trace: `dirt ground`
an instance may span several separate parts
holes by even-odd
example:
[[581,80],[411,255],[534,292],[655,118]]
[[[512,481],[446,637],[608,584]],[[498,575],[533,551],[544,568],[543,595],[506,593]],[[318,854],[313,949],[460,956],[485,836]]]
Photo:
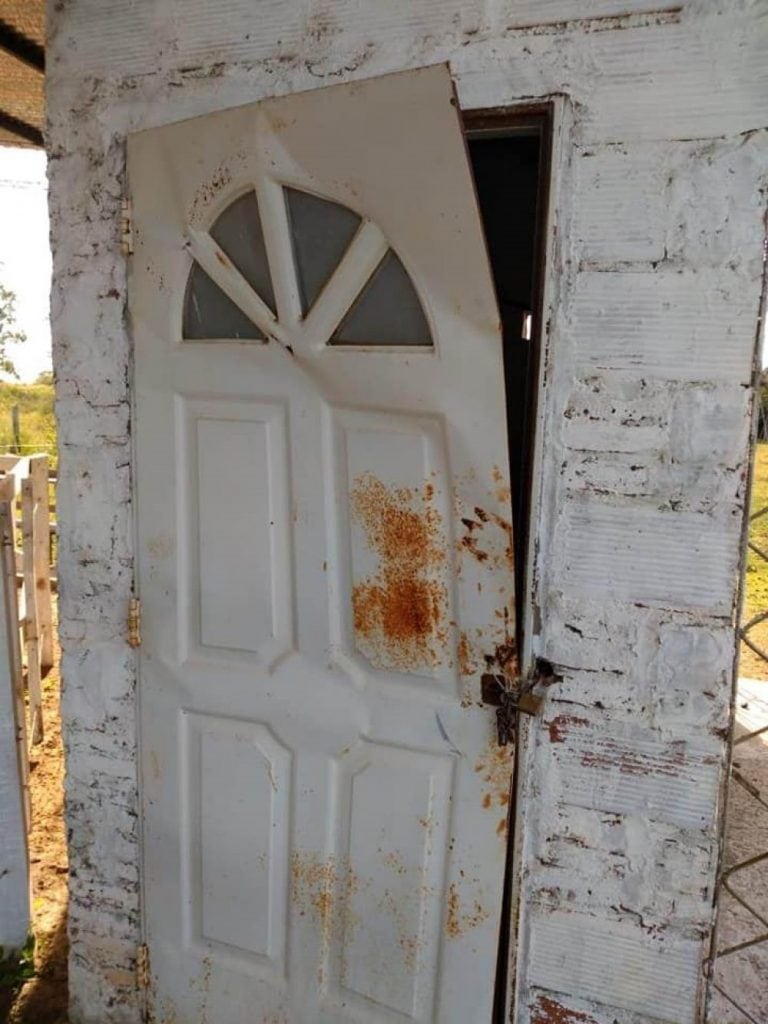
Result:
[[66,924],[67,892],[67,857],[63,816],[63,761],[59,709],[60,683],[56,650],[56,665],[43,682],[44,742],[33,749],[30,778],[32,810],[32,826],[30,842],[33,929],[35,936],[35,975],[15,991],[0,990],[0,1020],[9,1024],[67,1024],[67,947]]

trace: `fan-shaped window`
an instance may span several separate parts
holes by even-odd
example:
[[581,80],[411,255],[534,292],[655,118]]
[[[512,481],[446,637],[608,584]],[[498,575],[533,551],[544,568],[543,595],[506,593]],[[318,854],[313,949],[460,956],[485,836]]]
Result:
[[187,340],[221,339],[246,340],[265,340],[263,334],[256,326],[201,268],[198,264],[194,264],[188,282],[184,308],[183,335]]
[[[403,265],[376,226],[340,204],[288,187],[270,190],[264,195],[248,192],[229,205],[207,233],[189,229],[190,247],[194,260],[188,280],[183,313],[183,337],[188,340],[218,339],[262,341],[274,335],[291,344],[300,344],[302,335],[312,335],[312,341],[335,346],[432,347],[432,340],[420,300]],[[277,203],[280,208],[269,208],[271,236],[263,233],[259,203]],[[277,308],[276,293],[281,296],[286,309]]]
[[219,217],[211,230],[210,234],[248,282],[271,308],[275,311],[275,301],[266,248],[256,196],[254,192],[248,192],[232,203]]
[[[275,301],[256,195],[252,190],[231,203],[216,221],[209,234],[247,282],[274,311]],[[257,327],[204,271],[199,265],[195,263],[190,274],[185,302],[183,333],[187,339],[224,338],[264,340],[264,335]]]
[[284,192],[289,212],[291,233],[303,313],[306,314],[340,262],[359,227],[361,219],[357,214],[338,204],[292,188],[285,188]]
[[406,345],[427,346],[431,344],[430,332],[418,297],[404,267],[395,253],[390,249],[349,311],[331,340],[332,345]]

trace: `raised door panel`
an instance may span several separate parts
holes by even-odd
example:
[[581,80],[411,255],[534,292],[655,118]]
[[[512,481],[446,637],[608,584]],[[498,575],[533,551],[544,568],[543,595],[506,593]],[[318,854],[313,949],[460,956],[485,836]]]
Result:
[[430,693],[457,693],[454,569],[449,476],[443,418],[337,408],[327,410],[325,428],[331,564],[332,610],[339,661],[360,681],[373,678],[380,685],[427,686]]
[[331,996],[335,993],[338,1001],[354,1008],[356,1019],[367,1022],[400,1019],[427,1022],[434,1017],[436,971],[440,952],[445,896],[445,868],[450,826],[453,758],[364,740],[335,764],[338,847],[347,870],[341,875],[340,914],[330,945]]
[[292,756],[264,724],[184,712],[180,718],[181,739],[182,873],[181,878],[187,942],[205,954],[214,955],[231,966],[257,963],[282,976],[285,972],[286,922],[292,770]]
[[195,655],[212,658],[254,656],[267,665],[291,647],[293,640],[291,531],[289,497],[290,489],[285,406],[277,404],[249,401],[178,398],[179,464],[184,467],[185,480],[180,502],[180,518],[186,541],[186,558],[179,563],[182,622],[182,660]]

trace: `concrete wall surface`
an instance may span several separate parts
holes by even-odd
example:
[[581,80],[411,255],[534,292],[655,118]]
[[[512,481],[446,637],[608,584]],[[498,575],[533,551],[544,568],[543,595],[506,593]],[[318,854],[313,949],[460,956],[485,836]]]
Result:
[[651,1020],[689,1024],[696,1018],[711,927],[731,698],[735,613],[748,461],[753,360],[761,287],[768,149],[768,2],[764,0],[430,0],[52,0],[49,5],[48,132],[54,274],[52,318],[59,429],[60,610],[71,871],[72,1024],[136,1024],[140,1018],[134,963],[141,932],[134,653],[126,644],[126,615],[133,582],[131,483],[131,339],[126,317],[126,261],[119,242],[126,133],[266,97],[448,60],[466,110],[556,97],[559,111],[555,143],[534,558],[534,650],[554,663],[563,680],[549,691],[544,716],[528,728],[523,786],[516,1019],[522,1024],[648,1024]]

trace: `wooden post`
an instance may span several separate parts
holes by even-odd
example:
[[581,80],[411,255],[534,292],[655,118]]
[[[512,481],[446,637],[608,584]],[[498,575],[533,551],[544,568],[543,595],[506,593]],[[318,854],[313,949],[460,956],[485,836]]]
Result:
[[20,949],[26,940],[30,921],[30,901],[28,847],[28,787],[26,783],[28,772],[27,751],[24,742],[24,711],[14,679],[15,668],[13,614],[16,604],[15,560],[6,540],[8,523],[13,521],[15,493],[12,480],[3,480],[0,498],[0,529],[2,533],[2,547],[0,551],[0,781],[0,823],[0,866],[0,946],[7,950]]
[[22,655],[19,619],[17,579],[16,575],[15,506],[16,494],[13,477],[0,478],[0,586],[4,586],[6,596],[7,640],[14,701],[16,736],[19,749],[20,771],[24,797],[25,824],[28,832],[31,822],[31,808],[29,786],[29,767],[27,753],[27,738]]
[[48,455],[33,455],[28,462],[33,493],[34,507],[33,536],[37,618],[40,647],[40,659],[42,669],[50,669],[53,664],[53,633],[51,587],[50,582],[50,523],[48,481]]
[[37,594],[35,570],[35,546],[34,541],[35,501],[32,477],[27,477],[22,482],[21,488],[22,500],[23,575],[25,603],[25,636],[27,656],[27,678],[31,724],[31,744],[41,743],[43,737],[40,642],[37,609]]
[[13,405],[11,408],[12,430],[14,450],[17,454],[21,454],[20,429],[20,411],[18,405]]

